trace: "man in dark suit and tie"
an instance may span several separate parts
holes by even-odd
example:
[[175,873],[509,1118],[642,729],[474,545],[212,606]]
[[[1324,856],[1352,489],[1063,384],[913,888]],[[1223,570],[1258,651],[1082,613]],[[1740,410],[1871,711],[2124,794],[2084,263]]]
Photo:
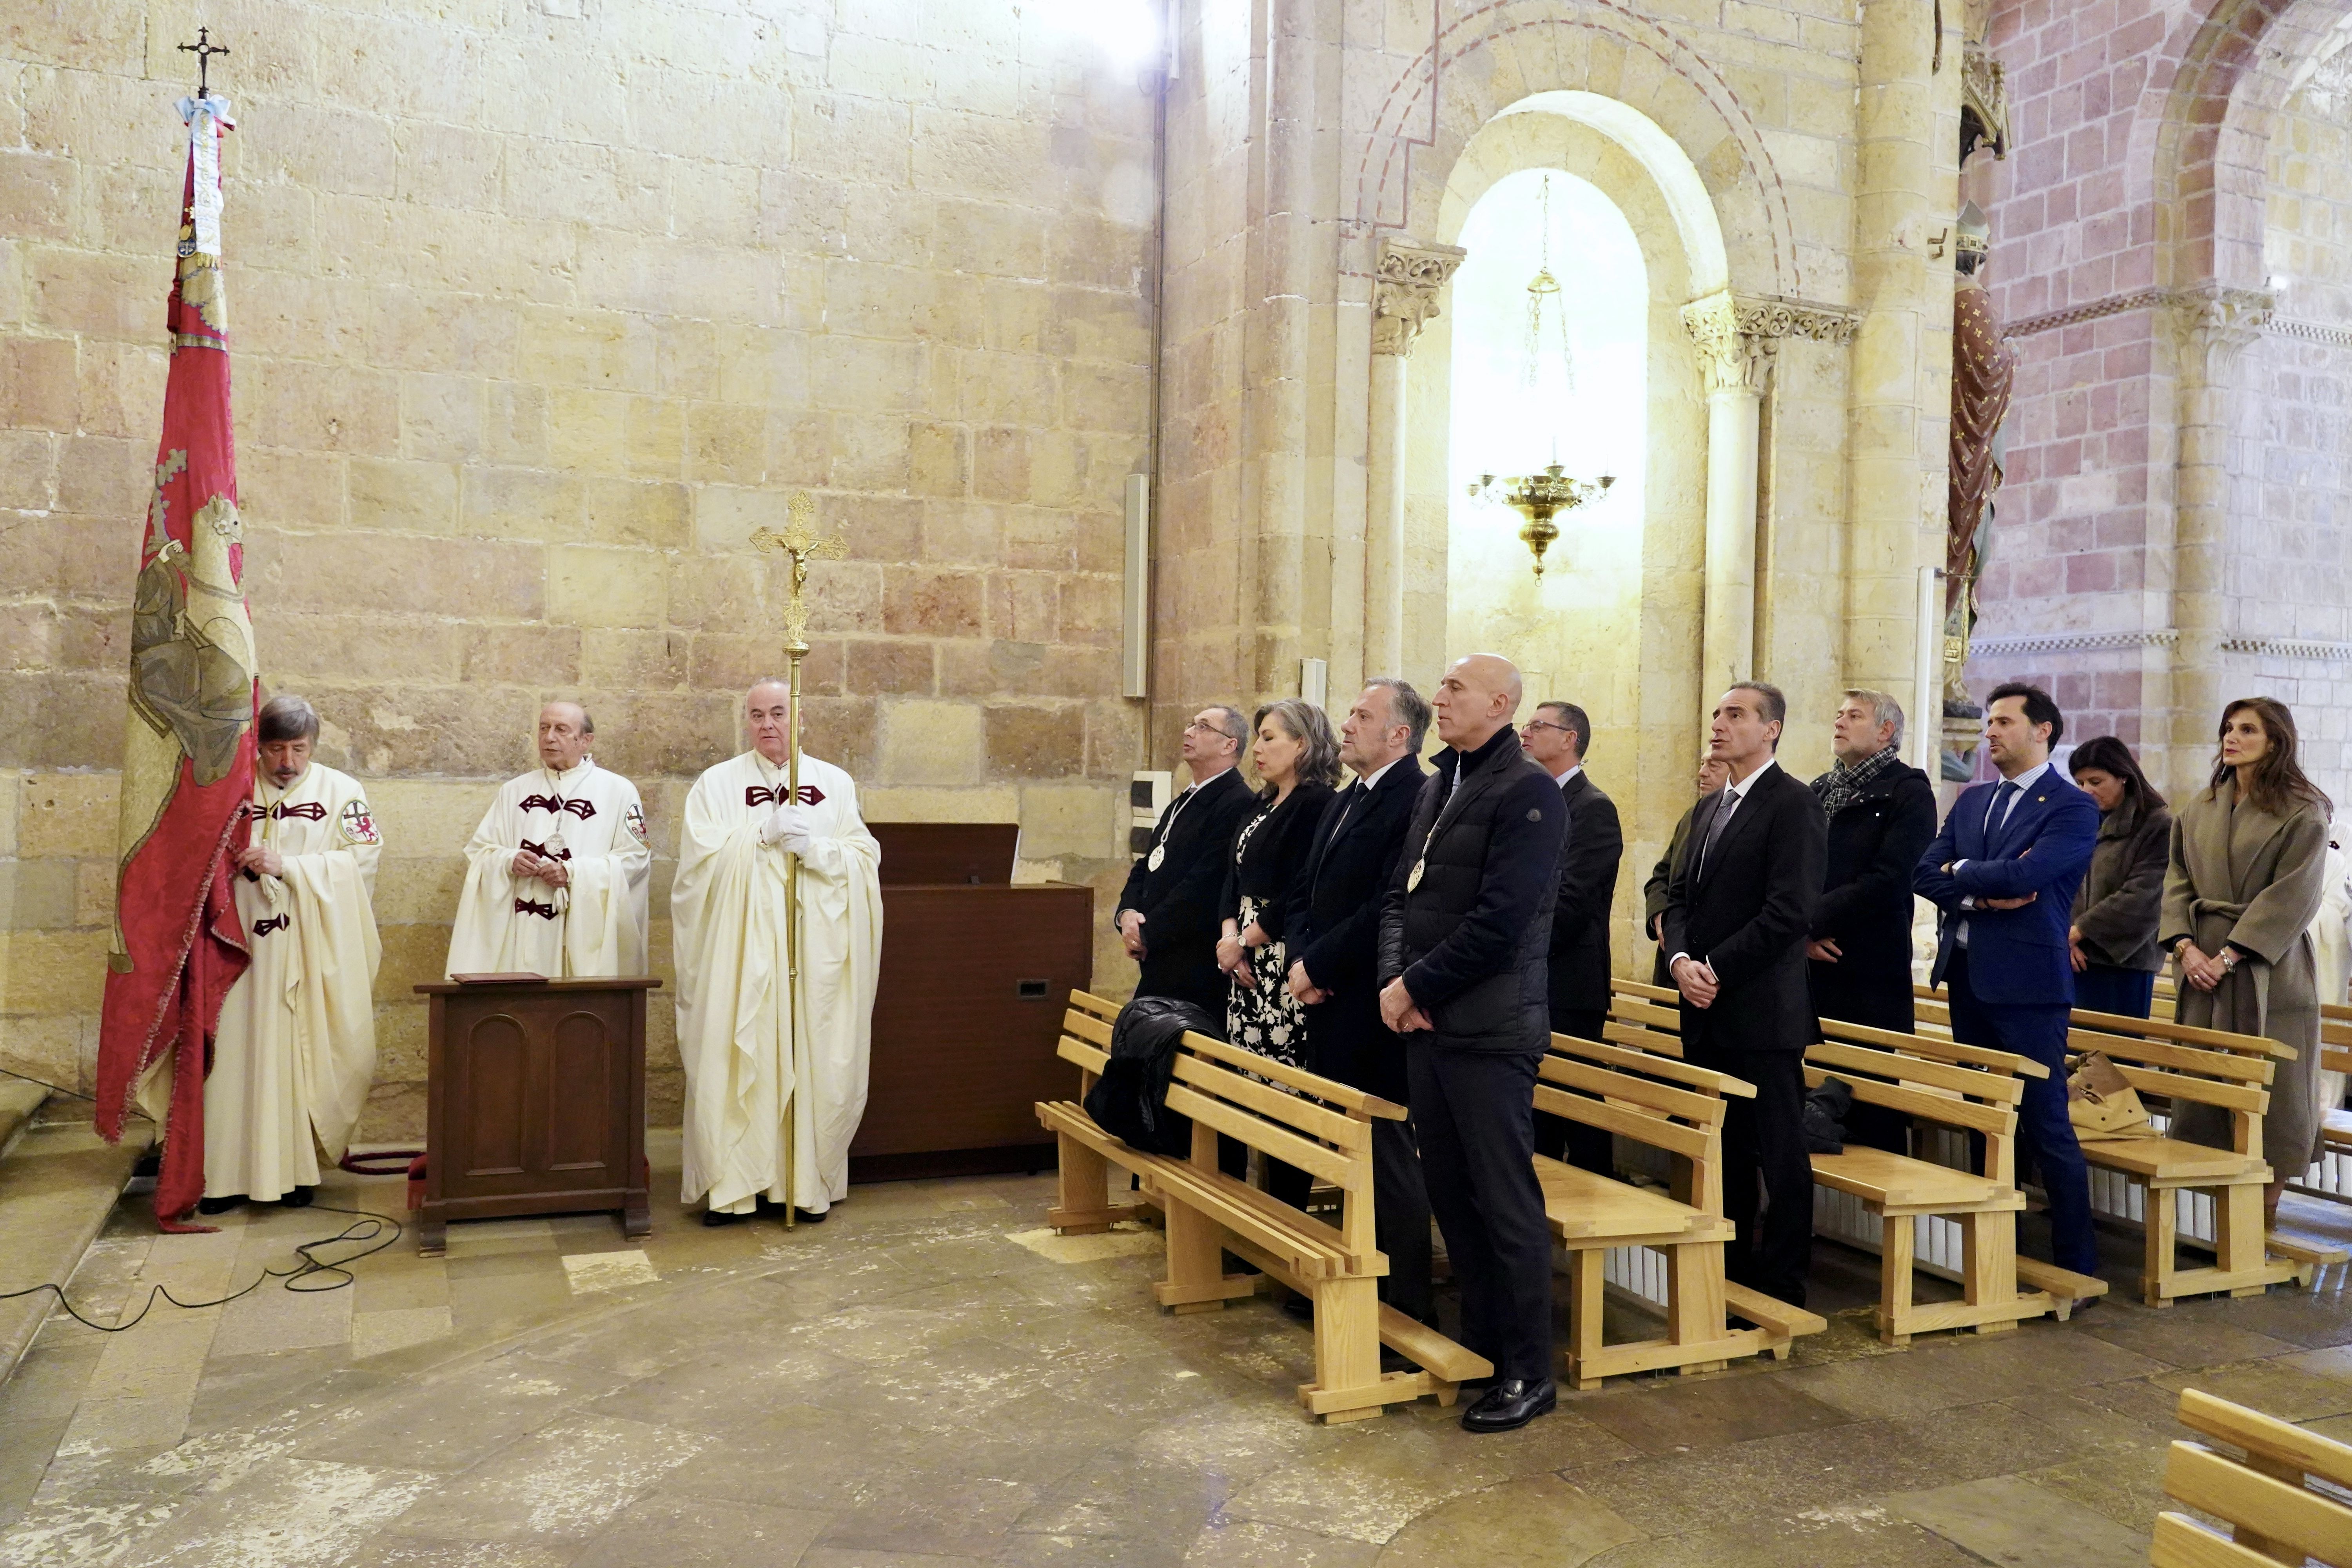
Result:
[[1221,928],[1220,903],[1235,832],[1253,808],[1255,798],[1235,768],[1249,725],[1234,707],[1212,706],[1198,712],[1182,732],[1181,752],[1193,783],[1174,799],[1157,824],[1149,851],[1133,864],[1113,918],[1128,953],[1140,965],[1136,996],[1171,997],[1194,1003],[1223,1023],[1230,984],[1217,965],[1215,949]]
[[[1311,1069],[1399,1104],[1409,1103],[1403,1042],[1382,1022],[1379,1002],[1378,952],[1382,903],[1403,845],[1408,821],[1426,774],[1417,757],[1432,717],[1427,700],[1401,679],[1378,678],[1368,684],[1341,725],[1340,760],[1356,777],[1327,807],[1309,850],[1303,912],[1293,917],[1289,989],[1305,1005]],[[1376,1237],[1391,1266],[1380,1293],[1388,1303],[1414,1319],[1432,1321],[1432,1245],[1428,1201],[1411,1123],[1377,1119],[1372,1125]]]
[[1686,1060],[1754,1083],[1756,1098],[1727,1100],[1724,1131],[1724,1199],[1738,1232],[1726,1262],[1729,1279],[1793,1306],[1804,1303],[1811,1234],[1811,1172],[1802,1136],[1803,1051],[1820,1037],[1811,1005],[1805,941],[1822,881],[1826,850],[1826,819],[1811,788],[1778,766],[1774,756],[1787,706],[1780,689],[1759,682],[1734,684],[1714,709],[1709,730],[1713,754],[1726,764],[1727,783],[1696,806],[1683,864],[1672,878],[1662,927],[1670,975],[1682,994],[1681,1029]]
[[2049,693],[2013,682],[1995,688],[1988,703],[1985,746],[2001,781],[1964,790],[1919,862],[1913,887],[1942,910],[1933,982],[1948,985],[1954,1038],[2028,1057],[2052,1069],[2047,1079],[2024,1078],[2018,1128],[2021,1171],[2029,1159],[2038,1165],[2049,1204],[2053,1258],[2059,1268],[2095,1275],[2097,1256],[2088,1196],[2086,1167],[2067,1110],[2065,1049],[2074,985],[2068,942],[2070,910],[2100,831],[2097,804],[2050,763],[2050,751],[2063,732],[2063,717]]
[[[1523,750],[1559,786],[1567,817],[1549,955],[1549,1026],[1554,1032],[1600,1041],[1611,1005],[1610,911],[1624,848],[1617,807],[1584,770],[1592,729],[1586,711],[1573,702],[1542,702],[1519,730]],[[1579,1167],[1606,1174],[1611,1170],[1611,1139],[1608,1133],[1538,1110],[1534,1123],[1537,1152],[1556,1158],[1567,1155]]]

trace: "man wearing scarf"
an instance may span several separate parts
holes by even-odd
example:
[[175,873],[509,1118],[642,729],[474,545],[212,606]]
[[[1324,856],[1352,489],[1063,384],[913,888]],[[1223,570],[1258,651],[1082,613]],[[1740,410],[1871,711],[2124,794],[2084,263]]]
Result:
[[1937,806],[1927,774],[1899,760],[1905,717],[1895,700],[1883,692],[1854,689],[1845,692],[1832,731],[1835,765],[1811,784],[1829,822],[1824,887],[1811,921],[1807,950],[1816,1016],[1907,1033],[1913,1028],[1911,871],[1936,832]]

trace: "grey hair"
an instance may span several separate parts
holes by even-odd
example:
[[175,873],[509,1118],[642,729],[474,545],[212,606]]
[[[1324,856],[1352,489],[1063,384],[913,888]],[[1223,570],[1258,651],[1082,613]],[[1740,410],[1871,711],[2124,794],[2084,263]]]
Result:
[[266,701],[257,713],[255,734],[257,742],[280,742],[300,740],[315,741],[320,733],[320,721],[316,710],[307,699],[295,694],[279,694]]
[[1252,733],[1253,727],[1239,709],[1229,705],[1212,705],[1211,710],[1220,716],[1220,731],[1235,742],[1237,750],[1246,744]]
[[1858,701],[1870,709],[1874,725],[1882,727],[1892,724],[1892,733],[1887,744],[1890,749],[1899,750],[1904,740],[1906,722],[1905,711],[1894,697],[1885,692],[1868,689],[1847,689],[1841,694],[1843,698]]
[[[1253,731],[1270,715],[1295,739],[1304,742],[1305,750],[1297,767],[1297,783],[1336,786],[1339,776],[1338,739],[1323,709],[1300,698],[1289,698],[1259,708],[1252,727]],[[1271,799],[1271,785],[1264,793]]]
[[1590,756],[1592,728],[1589,716],[1583,709],[1576,703],[1561,700],[1550,700],[1537,704],[1537,712],[1550,710],[1558,714],[1561,725],[1574,737],[1580,765]]
[[1404,723],[1410,730],[1409,754],[1417,755],[1422,752],[1433,715],[1430,704],[1410,683],[1399,678],[1381,676],[1369,679],[1365,681],[1366,688],[1380,688],[1387,691],[1391,708],[1391,723]]

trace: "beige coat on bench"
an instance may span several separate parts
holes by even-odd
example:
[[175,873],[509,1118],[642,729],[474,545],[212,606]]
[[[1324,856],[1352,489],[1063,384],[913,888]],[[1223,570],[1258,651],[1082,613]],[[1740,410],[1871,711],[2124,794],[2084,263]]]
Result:
[[[2275,1179],[2298,1177],[2316,1157],[2324,1113],[2316,1096],[2320,1014],[2315,952],[2310,929],[2325,891],[2328,824],[2317,806],[2305,805],[2282,816],[2238,800],[2233,778],[2179,805],[2163,901],[2160,940],[2167,948],[2186,934],[2209,956],[2232,942],[2253,955],[2209,994],[2183,984],[2176,1013],[2179,1023],[2267,1037],[2295,1048],[2296,1059],[2278,1062],[2263,1125],[2263,1152]],[[2223,1148],[2229,1144],[2228,1116],[2217,1108],[2183,1104],[2174,1131],[2184,1139]]]

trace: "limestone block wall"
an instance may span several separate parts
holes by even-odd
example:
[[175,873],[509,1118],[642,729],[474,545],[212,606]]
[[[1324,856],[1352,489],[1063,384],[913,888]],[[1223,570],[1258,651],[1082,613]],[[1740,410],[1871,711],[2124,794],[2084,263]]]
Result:
[[[656,968],[668,973],[666,893],[677,812],[693,774],[737,750],[740,689],[779,665],[779,576],[748,542],[806,489],[850,556],[815,570],[809,745],[859,778],[871,818],[1020,821],[1025,872],[1116,887],[1123,779],[1140,759],[1141,707],[1117,697],[1123,477],[1149,463],[1153,106],[1092,44],[993,0],[887,0],[731,7],[645,0],[571,8],[508,0],[397,0],[367,12],[282,0],[203,17],[235,51],[215,79],[235,101],[226,226],[248,585],[268,686],[311,695],[327,719],[320,756],[366,779],[384,830],[379,1084],[362,1137],[410,1137],[421,1128],[422,1017],[409,987],[440,973],[464,841],[497,780],[529,765],[531,715],[547,695],[581,696],[596,716],[599,762],[640,782],[655,834]],[[20,7],[0,41],[0,1063],[86,1088],[101,985],[131,584],[163,392],[162,323],[182,158],[170,101],[185,89],[186,8],[134,0]],[[678,1086],[663,994],[656,994],[656,1120],[675,1118]]]

